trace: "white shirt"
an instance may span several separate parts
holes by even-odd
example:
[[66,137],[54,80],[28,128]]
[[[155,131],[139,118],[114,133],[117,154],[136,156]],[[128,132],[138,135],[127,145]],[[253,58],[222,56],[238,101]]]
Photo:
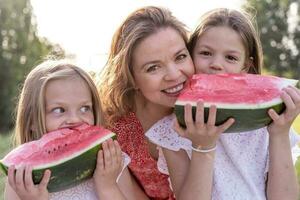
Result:
[[[226,133],[222,134],[217,142],[217,147],[215,157],[213,180],[212,200],[262,200],[266,199],[265,190],[266,175],[268,170],[268,154],[269,136],[266,127],[252,131],[237,133]],[[170,115],[157,122],[146,133],[146,135],[151,141],[159,146],[175,151],[182,149],[186,150],[187,154],[191,157],[191,141],[178,135],[172,128],[175,115]],[[161,172],[168,174],[166,162],[160,149],[160,155],[158,163],[158,167]],[[295,137],[292,142],[297,140]]]

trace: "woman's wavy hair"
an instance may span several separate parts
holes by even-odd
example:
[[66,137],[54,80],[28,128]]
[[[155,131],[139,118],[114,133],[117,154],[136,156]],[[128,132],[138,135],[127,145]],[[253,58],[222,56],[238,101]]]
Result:
[[112,125],[117,119],[127,114],[131,111],[135,111],[135,83],[132,68],[132,62],[133,52],[137,45],[146,38],[162,29],[171,28],[177,31],[182,37],[187,44],[187,33],[186,26],[176,18],[172,14],[168,9],[159,7],[149,6],[138,9],[129,15],[116,31],[113,37],[107,63],[100,73],[98,84],[97,84],[104,116],[104,123],[108,126]]

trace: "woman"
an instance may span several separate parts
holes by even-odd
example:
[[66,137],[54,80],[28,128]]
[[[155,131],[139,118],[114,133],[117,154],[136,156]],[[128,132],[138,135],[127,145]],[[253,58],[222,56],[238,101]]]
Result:
[[174,103],[189,76],[194,73],[194,67],[188,51],[186,47],[187,37],[187,33],[184,25],[173,16],[170,11],[164,8],[149,6],[137,10],[130,14],[116,31],[113,37],[108,61],[100,76],[100,81],[98,86],[100,94],[106,126],[118,134],[118,140],[123,151],[130,155],[132,160],[129,166],[131,171],[143,188],[148,196],[153,199],[174,199],[174,195],[169,185],[168,176],[159,172],[157,166],[158,164],[157,159],[160,152],[154,144],[147,140],[144,134],[153,124],[163,117],[172,113]]

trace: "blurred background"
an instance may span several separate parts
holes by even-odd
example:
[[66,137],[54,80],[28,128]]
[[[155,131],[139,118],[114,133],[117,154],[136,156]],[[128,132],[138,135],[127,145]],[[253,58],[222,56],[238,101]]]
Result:
[[[108,1],[88,0],[0,0],[0,121],[0,159],[13,147],[11,143],[11,136],[13,132],[17,100],[20,89],[27,73],[36,65],[48,57],[62,58],[66,57],[72,59],[79,65],[88,71],[94,74],[98,73],[104,65],[112,35],[122,21],[130,12],[139,7],[149,5],[164,6],[168,8],[191,29],[195,26],[200,15],[210,9],[218,7],[243,8],[252,13],[255,18],[260,35],[264,52],[264,74],[271,74],[300,80],[300,0],[294,0],[200,0],[175,1],[171,0],[150,1],[132,0],[112,0]],[[4,175],[0,172],[0,200],[3,200],[4,182]],[[300,118],[299,115],[293,126],[300,134]],[[300,176],[300,160],[295,165]]]

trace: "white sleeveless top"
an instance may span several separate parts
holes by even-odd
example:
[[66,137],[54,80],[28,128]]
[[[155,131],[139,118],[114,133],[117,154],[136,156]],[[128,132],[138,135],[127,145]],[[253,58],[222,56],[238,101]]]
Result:
[[[92,178],[76,186],[66,190],[58,192],[52,193],[50,193],[50,200],[98,200],[98,198],[96,194],[93,180]],[[123,153],[122,152],[123,156],[124,162],[123,168],[119,175],[117,179],[117,182],[123,171],[127,166],[130,162],[130,158],[127,154]]]
[[[265,189],[266,174],[268,170],[268,152],[269,138],[266,127],[252,131],[237,133],[230,133],[222,134],[217,142],[217,147],[215,157],[213,180],[212,200],[266,200]],[[176,151],[183,149],[187,152],[188,155],[191,159],[191,141],[178,135],[172,128],[175,117],[173,114],[162,119],[155,124],[146,132],[146,136],[154,143],[161,147],[171,150]],[[160,148],[158,167],[162,173],[169,174],[165,159]],[[295,134],[291,132],[292,140],[292,145],[295,145],[297,139]]]

